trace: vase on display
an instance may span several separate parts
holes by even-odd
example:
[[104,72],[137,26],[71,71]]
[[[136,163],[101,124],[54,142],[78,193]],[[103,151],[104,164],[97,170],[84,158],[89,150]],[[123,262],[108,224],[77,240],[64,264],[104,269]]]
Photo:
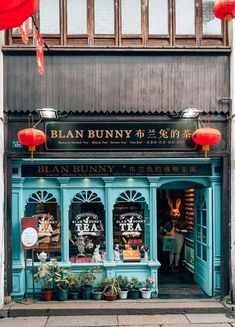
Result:
[[142,288],[144,289],[140,289],[141,295],[143,299],[150,299],[151,297],[152,290],[150,289],[146,289]]

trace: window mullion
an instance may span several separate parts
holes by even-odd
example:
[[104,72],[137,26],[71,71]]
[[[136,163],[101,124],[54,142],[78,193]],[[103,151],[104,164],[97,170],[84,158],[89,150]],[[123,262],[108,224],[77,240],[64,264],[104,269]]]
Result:
[[88,0],[88,4],[87,9],[88,7],[87,18],[88,18],[87,20],[88,24],[87,28],[88,34],[88,46],[94,46],[94,0]]
[[61,0],[60,7],[60,22],[61,40],[61,45],[67,45],[67,40],[66,36],[67,32],[67,0]]
[[115,27],[114,32],[115,30],[115,45],[116,47],[120,46],[120,16],[120,0],[115,0],[114,4],[115,8]]
[[148,32],[148,0],[142,0],[141,3],[141,20],[142,40],[142,44],[143,46],[147,46]]
[[195,26],[196,44],[197,46],[201,45],[202,37],[202,0],[196,0],[195,5]]
[[169,30],[170,38],[170,46],[175,46],[175,42],[176,26],[176,19],[175,4],[175,0],[169,0],[169,16],[170,14],[169,21],[169,26],[170,32]]

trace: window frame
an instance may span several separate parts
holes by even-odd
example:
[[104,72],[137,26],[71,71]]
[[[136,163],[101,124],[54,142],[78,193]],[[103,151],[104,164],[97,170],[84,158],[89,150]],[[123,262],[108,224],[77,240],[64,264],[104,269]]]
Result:
[[[48,45],[79,47],[107,47],[116,48],[121,47],[140,48],[183,47],[187,46],[192,47],[224,47],[228,46],[227,25],[221,22],[221,34],[203,34],[202,0],[195,0],[195,35],[188,34],[176,35],[176,0],[168,0],[168,34],[149,34],[149,0],[140,0],[141,8],[141,34],[121,34],[121,26],[122,22],[121,15],[121,4],[122,0],[114,0],[114,34],[95,34],[95,0],[87,0],[87,34],[67,34],[67,0],[58,0],[60,4],[60,34],[41,34]],[[6,44],[12,46],[24,46],[21,41],[20,35],[14,35],[10,29],[6,35]],[[35,16],[35,19],[40,28],[39,15],[39,11]],[[29,35],[29,44],[33,44],[33,35]]]

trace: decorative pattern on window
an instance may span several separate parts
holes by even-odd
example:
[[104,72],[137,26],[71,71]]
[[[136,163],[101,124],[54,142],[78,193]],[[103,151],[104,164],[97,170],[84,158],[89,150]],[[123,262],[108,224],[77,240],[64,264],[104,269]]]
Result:
[[53,202],[57,202],[55,198],[52,193],[48,193],[47,191],[39,191],[37,192],[32,194],[30,198],[28,199],[28,203],[40,203]]
[[145,202],[145,199],[141,193],[134,190],[128,190],[120,194],[118,198],[117,197],[117,202]]
[[96,193],[91,192],[93,191],[86,190],[84,190],[79,193],[78,192],[74,198],[73,197],[73,202],[88,203],[92,202],[94,203],[101,202],[101,200]]

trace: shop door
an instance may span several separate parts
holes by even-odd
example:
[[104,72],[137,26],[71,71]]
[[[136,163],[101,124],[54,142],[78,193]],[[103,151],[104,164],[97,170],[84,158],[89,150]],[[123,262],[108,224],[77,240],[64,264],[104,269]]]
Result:
[[194,277],[195,281],[208,296],[212,296],[212,189],[210,188],[195,190],[195,254],[194,273]]

